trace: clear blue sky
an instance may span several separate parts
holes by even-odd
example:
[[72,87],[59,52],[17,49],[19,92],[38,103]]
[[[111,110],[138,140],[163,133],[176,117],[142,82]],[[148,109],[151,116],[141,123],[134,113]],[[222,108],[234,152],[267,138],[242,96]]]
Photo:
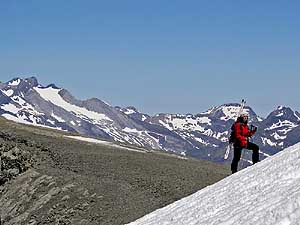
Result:
[[249,104],[260,116],[265,116],[279,105],[287,105],[300,112],[299,86],[300,81],[300,1],[284,1],[258,0],[248,1],[224,0],[220,1],[158,0],[145,1],[141,0],[112,0],[108,1],[74,0],[67,1],[55,0],[42,1],[38,0],[11,0],[0,2],[0,80],[5,81],[17,76],[23,77],[36,76],[43,85],[54,83],[59,86],[67,88],[76,97],[81,99],[96,97],[115,105],[125,106],[133,105],[143,112],[151,114],[160,112],[197,113],[217,105],[230,102],[239,102],[241,98],[246,98]]

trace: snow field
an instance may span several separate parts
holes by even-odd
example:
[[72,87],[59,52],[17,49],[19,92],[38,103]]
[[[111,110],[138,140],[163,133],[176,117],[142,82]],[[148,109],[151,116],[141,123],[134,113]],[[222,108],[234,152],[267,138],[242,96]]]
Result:
[[284,150],[271,157],[270,157],[259,163],[245,169],[216,183],[201,190],[196,193],[155,211],[129,224],[132,225],[232,225],[293,225],[300,224],[300,143]]

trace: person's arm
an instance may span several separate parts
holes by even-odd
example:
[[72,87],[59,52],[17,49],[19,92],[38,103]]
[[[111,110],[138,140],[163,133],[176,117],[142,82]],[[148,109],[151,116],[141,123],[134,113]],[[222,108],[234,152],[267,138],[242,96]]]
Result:
[[257,131],[257,127],[256,127],[252,125],[251,124],[250,130],[248,127],[249,132],[248,130],[248,137],[252,137],[256,132]]

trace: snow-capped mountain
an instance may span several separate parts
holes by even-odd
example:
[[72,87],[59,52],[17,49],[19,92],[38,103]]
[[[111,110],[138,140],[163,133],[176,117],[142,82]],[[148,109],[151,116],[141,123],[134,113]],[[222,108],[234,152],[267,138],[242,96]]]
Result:
[[36,78],[33,77],[25,79],[16,78],[6,83],[2,83],[0,87],[1,91],[1,115],[8,119],[23,123],[49,127],[62,130],[77,132],[90,135],[109,139],[121,142],[127,142],[133,144],[147,146],[153,148],[157,148],[161,147],[157,143],[156,138],[151,136],[142,126],[114,107],[98,99],[94,98],[83,101],[75,99],[66,89],[59,88],[52,84],[45,87],[39,84]]
[[116,106],[115,108],[123,113],[124,113],[132,118],[132,119],[144,121],[150,118],[150,116],[146,114],[144,114],[138,111],[135,107],[131,106],[124,108],[123,108]]
[[280,106],[267,117],[262,123],[263,127],[265,127],[262,136],[262,140],[264,144],[267,143],[272,146],[277,146],[288,147],[290,144],[287,139],[287,135],[291,133],[295,128],[299,126],[300,117],[300,113],[292,111],[291,109],[286,107]]
[[[133,106],[124,108],[112,106],[96,98],[85,100],[79,100],[72,96],[66,89],[60,88],[53,84],[45,86],[39,84],[35,77],[24,79],[16,78],[6,83],[0,83],[0,115],[8,119],[23,123],[81,133],[120,142],[124,142],[144,147],[164,150],[208,160],[222,162],[225,148],[227,144],[230,128],[236,117],[239,107],[239,103],[225,104],[195,115],[189,114],[184,115],[178,114],[158,114],[152,117],[139,111]],[[245,107],[251,118],[250,123],[260,127],[253,140],[261,146],[261,158],[264,158],[300,141],[300,114],[286,107],[280,107],[274,111],[265,119],[258,116],[250,107]],[[251,157],[251,152],[245,151],[242,156],[247,162]]]
[[300,142],[267,159],[243,170],[195,193],[147,215],[129,224],[132,225],[204,225],[210,224],[221,225],[235,225],[239,224],[248,225],[272,225],[276,224],[280,225],[299,224],[300,218],[300,191],[299,187],[300,177]]

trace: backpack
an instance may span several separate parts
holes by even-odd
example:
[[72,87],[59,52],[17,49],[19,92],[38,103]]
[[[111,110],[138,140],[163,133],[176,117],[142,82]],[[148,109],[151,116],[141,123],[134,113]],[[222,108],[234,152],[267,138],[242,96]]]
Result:
[[233,124],[232,124],[231,128],[231,132],[229,138],[229,144],[233,144],[236,140],[235,130],[234,127],[235,123]]

